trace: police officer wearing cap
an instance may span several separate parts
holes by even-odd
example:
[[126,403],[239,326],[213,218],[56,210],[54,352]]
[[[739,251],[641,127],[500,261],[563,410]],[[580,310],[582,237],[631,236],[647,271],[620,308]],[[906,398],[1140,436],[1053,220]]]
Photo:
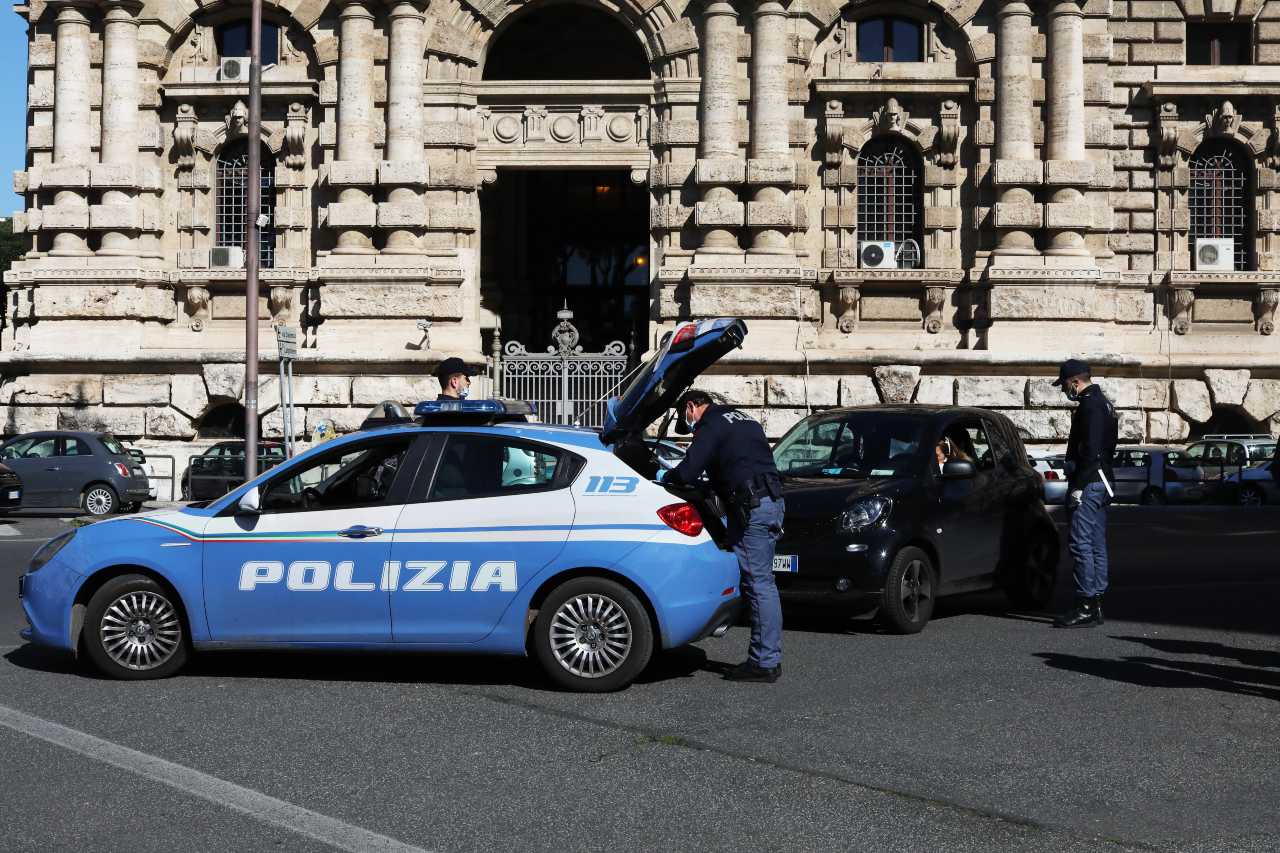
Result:
[[739,561],[741,576],[740,587],[749,604],[751,616],[751,636],[748,659],[725,674],[728,680],[773,683],[780,677],[782,620],[780,600],[773,574],[774,546],[781,533],[785,509],[779,476],[768,441],[760,424],[735,407],[714,404],[708,393],[689,389],[681,397],[676,406],[695,435],[683,461],[672,470],[659,470],[660,482],[692,486],[704,472],[727,508],[729,540]]
[[1108,587],[1108,560],[1106,538],[1106,506],[1114,499],[1112,461],[1117,441],[1118,421],[1114,407],[1091,378],[1089,364],[1072,358],[1061,365],[1058,379],[1052,384],[1061,388],[1068,398],[1079,403],[1073,414],[1066,456],[1069,489],[1068,510],[1070,514],[1069,549],[1074,561],[1076,600],[1073,609],[1055,619],[1054,626],[1060,628],[1086,627],[1103,624],[1102,598]]
[[457,400],[466,399],[469,394],[471,372],[467,365],[458,357],[450,357],[443,360],[436,368],[435,375],[439,381],[441,390],[436,399],[441,400]]

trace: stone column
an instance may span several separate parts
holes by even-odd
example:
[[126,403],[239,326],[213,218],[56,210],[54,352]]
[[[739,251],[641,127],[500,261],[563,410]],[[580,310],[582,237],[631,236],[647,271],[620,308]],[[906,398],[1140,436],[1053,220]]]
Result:
[[113,227],[139,219],[134,200],[136,166],[139,162],[138,141],[139,96],[138,75],[138,22],[135,16],[143,5],[135,0],[109,3],[106,8],[104,26],[101,137],[100,160],[105,166],[118,168],[101,170],[102,180],[94,179],[94,185],[108,185],[101,198],[104,214],[113,228],[103,232],[99,253],[103,255],[132,255],[136,253],[134,235],[127,229]]
[[696,223],[705,229],[700,252],[710,254],[736,254],[741,252],[735,227],[742,227],[744,211],[734,187],[741,184],[745,176],[745,165],[740,157],[737,132],[738,122],[738,34],[736,10],[727,0],[714,0],[706,6],[703,15],[704,29],[701,56],[701,78],[699,158],[696,165],[696,179],[703,192],[695,210]]
[[747,184],[756,187],[747,211],[746,223],[753,231],[750,253],[794,255],[788,236],[795,217],[789,189],[794,180],[795,167],[790,152],[786,11],[779,0],[759,0],[754,8],[751,66],[751,108],[749,158],[746,179]]
[[56,40],[53,167],[45,183],[59,187],[54,196],[55,228],[50,255],[61,256],[92,255],[83,232],[88,227],[87,176],[91,155],[90,124],[90,28],[84,5],[76,3],[61,6],[56,19]]
[[1003,0],[998,11],[996,74],[996,100],[995,183],[1000,191],[993,215],[998,233],[995,254],[1000,255],[1038,255],[1033,232],[1039,230],[1041,219],[1030,187],[1039,184],[1042,170],[1035,155],[1034,138],[1035,113],[1033,96],[1031,11],[1025,0]]
[[379,220],[412,227],[395,227],[387,236],[383,254],[420,254],[418,233],[412,226],[425,226],[425,208],[419,186],[426,182],[426,163],[422,140],[424,53],[424,14],[417,4],[408,0],[396,0],[390,8],[387,125],[385,160],[380,169],[379,183],[392,186],[387,195],[387,203],[380,212]]
[[1046,56],[1048,115],[1045,145],[1045,184],[1052,188],[1049,203],[1044,211],[1049,240],[1045,255],[1092,256],[1085,244],[1084,232],[1092,223],[1092,212],[1081,190],[1091,181],[1091,164],[1086,161],[1083,38],[1083,11],[1075,0],[1061,0],[1053,3],[1049,12],[1050,30]]
[[330,205],[330,220],[338,230],[334,254],[375,254],[371,234],[376,212],[369,186],[374,183],[376,170],[372,120],[374,99],[372,42],[374,30],[374,16],[365,3],[355,0],[344,5],[340,13],[337,124],[336,151],[330,174],[331,184],[341,187],[338,206]]

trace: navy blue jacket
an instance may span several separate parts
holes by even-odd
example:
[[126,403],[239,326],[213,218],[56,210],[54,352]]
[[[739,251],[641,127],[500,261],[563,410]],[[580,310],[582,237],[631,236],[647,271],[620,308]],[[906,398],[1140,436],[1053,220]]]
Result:
[[719,405],[710,405],[694,427],[694,438],[683,461],[664,476],[663,482],[691,485],[705,472],[714,490],[723,498],[728,498],[738,487],[751,482],[759,475],[770,474],[777,475],[777,470],[769,443],[760,424],[738,409]]
[[1071,430],[1066,453],[1067,469],[1070,490],[1079,490],[1092,483],[1100,482],[1100,471],[1115,488],[1112,463],[1117,441],[1118,417],[1112,404],[1096,383],[1086,388],[1079,396],[1079,404],[1073,413]]

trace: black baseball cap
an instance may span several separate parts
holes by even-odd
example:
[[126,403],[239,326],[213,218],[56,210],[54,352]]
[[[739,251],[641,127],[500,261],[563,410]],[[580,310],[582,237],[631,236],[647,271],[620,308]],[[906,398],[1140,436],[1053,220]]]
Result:
[[464,374],[469,378],[473,375],[471,371],[464,361],[457,357],[450,357],[443,360],[436,368],[434,375],[443,382],[447,378],[456,374]]
[[1091,372],[1089,365],[1084,361],[1077,359],[1069,359],[1060,365],[1058,379],[1051,384],[1054,386],[1061,386],[1069,379],[1076,376],[1085,375],[1089,375]]

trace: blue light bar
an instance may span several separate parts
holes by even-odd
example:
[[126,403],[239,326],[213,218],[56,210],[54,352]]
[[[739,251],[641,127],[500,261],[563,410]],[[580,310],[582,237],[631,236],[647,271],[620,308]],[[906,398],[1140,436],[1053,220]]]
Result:
[[432,400],[419,402],[414,409],[415,417],[422,418],[460,416],[522,419],[535,413],[534,406],[524,401],[504,399],[462,400],[452,399],[450,400]]

